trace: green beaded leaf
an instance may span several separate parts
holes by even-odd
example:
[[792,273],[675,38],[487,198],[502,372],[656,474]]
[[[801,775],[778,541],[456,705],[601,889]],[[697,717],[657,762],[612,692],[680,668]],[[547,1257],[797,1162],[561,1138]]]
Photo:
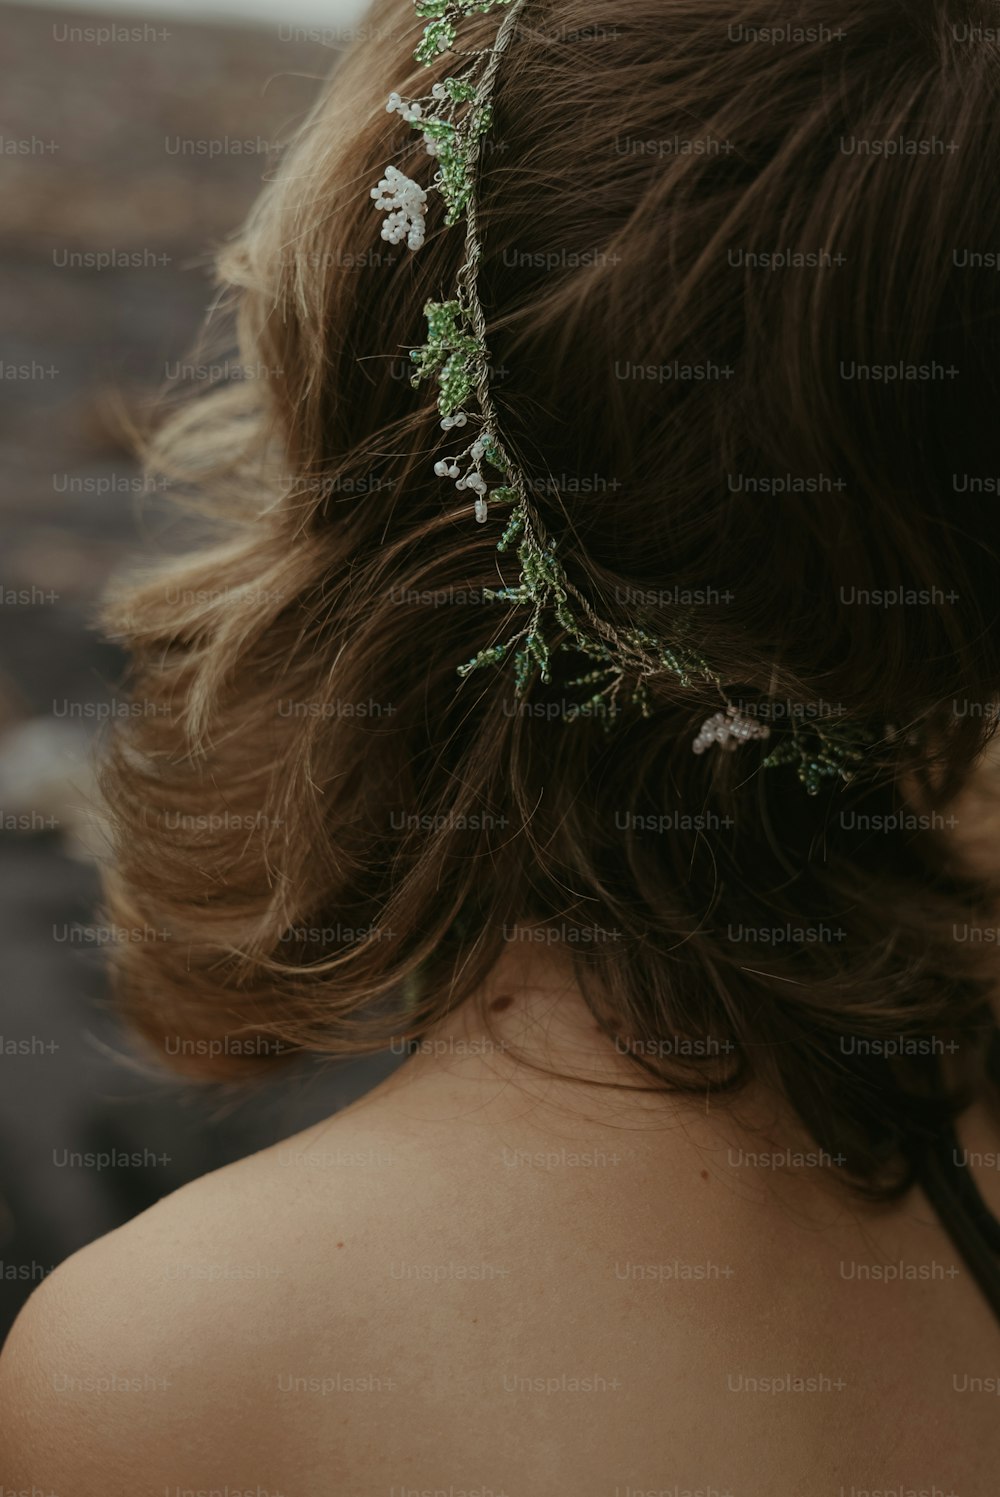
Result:
[[445,226],[453,226],[467,207],[471,189],[465,152],[460,148],[454,150],[443,152],[439,158],[439,178],[438,185],[447,205],[445,217]]
[[763,760],[763,768],[773,768],[791,765],[795,767],[797,775],[809,795],[818,795],[824,780],[841,780],[846,782],[852,779],[865,758],[865,751],[873,741],[869,731],[854,724],[810,722],[806,725],[796,725]]
[[509,4],[511,0],[415,0],[416,15],[429,20],[414,55],[417,61],[426,65],[432,62],[442,53],[452,48],[456,37],[458,23],[465,17],[475,12],[488,12],[497,7]]
[[423,37],[414,54],[417,61],[428,66],[442,53],[449,50],[453,46],[456,36],[456,30],[454,22],[448,19],[443,18],[430,23],[425,30]]
[[429,118],[411,122],[427,136],[442,144],[446,144],[454,140],[457,128],[455,123],[450,120]]
[[446,224],[453,224],[465,209],[472,186],[471,173],[471,149],[467,136],[469,131],[463,131],[460,124],[452,119],[428,117],[411,122],[412,128],[419,129],[425,137],[435,142],[437,147],[436,159],[438,166],[435,183],[447,205]]
[[467,397],[474,387],[474,370],[468,355],[464,353],[454,353],[447,359],[440,372],[440,390],[438,405],[440,413],[445,416],[450,415],[461,408]]
[[501,664],[519,637],[515,635],[508,641],[488,647],[480,652],[468,662],[458,668],[458,674],[462,677],[466,677],[474,671],[481,668]]
[[410,383],[416,388],[425,378],[435,377],[439,385],[438,407],[442,415],[452,415],[475,387],[476,365],[480,350],[476,336],[467,330],[461,305],[457,300],[442,303],[428,302],[423,309],[428,323],[428,342],[422,347],[411,351],[411,357],[416,367]]

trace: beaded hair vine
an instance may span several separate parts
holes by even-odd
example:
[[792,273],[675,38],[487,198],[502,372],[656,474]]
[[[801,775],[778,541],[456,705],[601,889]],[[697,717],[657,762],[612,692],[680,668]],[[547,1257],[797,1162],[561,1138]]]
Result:
[[[769,739],[770,729],[728,702],[720,676],[689,643],[683,618],[669,640],[638,627],[616,628],[600,617],[565,571],[531,499],[529,482],[505,444],[491,390],[485,314],[477,286],[482,251],[477,196],[482,141],[492,125],[492,94],[501,60],[511,44],[525,0],[415,0],[416,14],[427,22],[414,59],[428,67],[447,51],[456,55],[455,71],[414,101],[391,92],[386,108],[421,133],[426,151],[438,164],[431,182],[425,188],[391,164],[370,195],[383,214],[382,239],[418,251],[425,241],[429,194],[436,191],[445,202],[444,226],[465,222],[465,250],[451,299],[426,302],[427,342],[412,351],[414,387],[434,378],[442,431],[467,440],[461,450],[436,461],[434,472],[472,495],[476,521],[487,524],[492,508],[506,511],[506,523],[496,547],[503,554],[515,547],[521,570],[518,585],[488,590],[486,597],[530,609],[526,624],[507,639],[489,647],[458,668],[460,676],[513,659],[517,691],[522,695],[535,677],[549,683],[554,652],[565,649],[589,658],[593,667],[565,684],[591,692],[567,721],[584,714],[614,720],[626,700],[650,716],[649,678],[671,672],[684,687],[699,681],[717,686],[725,709],[706,720],[692,746],[699,755],[714,743],[729,751],[752,739]],[[850,723],[793,719],[790,730],[762,761],[765,768],[793,764],[808,793],[816,794],[825,779],[851,779],[872,736]],[[456,45],[459,26],[470,14],[506,10],[492,47],[467,51]],[[553,623],[561,634],[553,646],[546,636]]]

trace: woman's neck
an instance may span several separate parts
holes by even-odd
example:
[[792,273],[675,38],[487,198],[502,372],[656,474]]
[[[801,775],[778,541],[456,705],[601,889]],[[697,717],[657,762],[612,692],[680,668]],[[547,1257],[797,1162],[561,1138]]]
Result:
[[785,1100],[753,1080],[737,1092],[669,1090],[642,1071],[593,1015],[576,980],[571,959],[527,935],[511,941],[479,991],[421,1038],[408,1062],[391,1078],[386,1088],[419,1109],[444,1106],[472,1112],[488,1127],[553,1126],[567,1137],[616,1137],[628,1150],[649,1153],[651,1163],[685,1176],[723,1177],[742,1195],[788,1199],[800,1213],[812,1202],[823,1218],[833,1209],[874,1210],[845,1188],[841,1158],[822,1151]]

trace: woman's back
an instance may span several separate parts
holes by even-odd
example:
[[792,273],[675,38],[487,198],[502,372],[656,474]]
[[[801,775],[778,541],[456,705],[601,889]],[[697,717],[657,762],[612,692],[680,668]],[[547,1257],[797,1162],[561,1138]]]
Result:
[[[889,1491],[985,1497],[995,1489],[998,1326],[960,1257],[919,1191],[892,1205],[861,1204],[828,1178],[831,1164],[781,1122],[763,1134],[764,1104],[746,1102],[752,1128],[682,1103],[538,1075],[512,1063],[506,1047],[581,1076],[611,1078],[621,1063],[550,962],[517,971],[543,986],[523,994],[506,962],[493,979],[501,1003],[492,1037],[458,1016],[373,1095],[326,1123],[187,1188],[55,1273],[7,1354],[5,1400],[21,1372],[37,1390],[21,1438],[38,1440],[33,1479],[79,1495],[217,1487],[285,1494],[528,1493],[568,1490],[586,1497],[633,1497],[646,1492],[821,1497]],[[1000,1129],[976,1114],[961,1129],[971,1157],[998,1153]],[[981,1186],[998,1209],[997,1175]]]

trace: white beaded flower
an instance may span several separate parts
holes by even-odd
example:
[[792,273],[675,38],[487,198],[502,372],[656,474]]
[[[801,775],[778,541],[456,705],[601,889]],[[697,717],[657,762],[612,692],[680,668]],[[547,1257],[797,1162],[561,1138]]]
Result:
[[422,107],[419,102],[411,103],[403,99],[397,91],[393,91],[389,96],[386,106],[386,112],[391,113],[395,112],[399,113],[402,119],[408,123],[412,123],[419,120],[422,115]]
[[395,245],[405,240],[410,251],[418,250],[425,241],[427,192],[395,167],[390,165],[386,169],[385,175],[371,192],[376,208],[388,214],[381,231],[381,238]]
[[742,743],[752,739],[767,739],[770,735],[770,728],[755,719],[746,716],[733,706],[729,706],[726,710],[715,713],[703,723],[698,735],[692,743],[693,752],[700,755],[716,742],[725,752],[732,752]]
[[[404,122],[419,127],[424,119],[424,107],[421,102],[405,100],[396,90],[389,95],[385,112],[398,114]],[[441,142],[433,135],[433,121],[430,121],[427,129],[422,130],[422,138],[426,152],[430,157],[438,157],[441,153]],[[431,98],[439,105],[448,99],[447,91],[442,83],[436,83],[431,90]]]
[[[441,460],[435,463],[434,472],[437,477],[454,479],[456,489],[460,491],[472,491],[475,495],[475,515],[478,523],[486,523],[488,515],[488,483],[481,470],[481,465],[486,455],[488,444],[481,438],[477,438],[464,453],[460,454],[458,459]],[[445,430],[465,425],[467,420],[466,412],[458,411],[454,416],[442,418],[441,425]],[[459,463],[466,460],[470,461],[468,469],[463,473]]]

